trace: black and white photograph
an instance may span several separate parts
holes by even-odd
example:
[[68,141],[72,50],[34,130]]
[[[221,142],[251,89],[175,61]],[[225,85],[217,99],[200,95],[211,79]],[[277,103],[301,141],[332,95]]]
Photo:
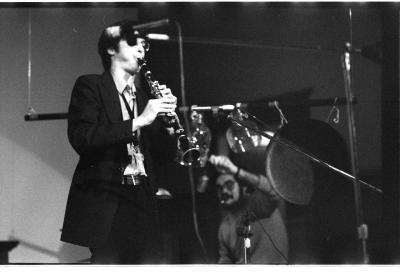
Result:
[[396,266],[400,261],[400,42],[400,2],[268,2],[262,1],[202,2],[0,2],[0,270],[23,266],[48,265],[53,269],[63,266],[83,266],[83,270],[109,266],[135,270],[157,266],[156,271],[175,266],[205,270],[209,268],[247,270],[239,265],[255,266],[259,269],[282,270],[314,266]]

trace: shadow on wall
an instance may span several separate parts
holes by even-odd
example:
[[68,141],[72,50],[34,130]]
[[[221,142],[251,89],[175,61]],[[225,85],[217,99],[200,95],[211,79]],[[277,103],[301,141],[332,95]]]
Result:
[[11,236],[8,240],[18,241],[19,243],[17,247],[23,247],[47,256],[59,259],[58,260],[58,263],[84,264],[90,262],[90,253],[88,248],[74,245],[66,243],[62,243],[58,251],[54,251],[43,247],[37,244],[35,244],[25,240]]
[[66,243],[62,243],[61,247],[59,249],[58,253],[57,253],[59,260],[60,263],[90,263],[90,252],[87,247],[82,247]]

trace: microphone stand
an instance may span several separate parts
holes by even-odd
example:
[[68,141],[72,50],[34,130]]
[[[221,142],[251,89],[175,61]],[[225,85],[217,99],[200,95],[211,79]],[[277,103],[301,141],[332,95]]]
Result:
[[[364,223],[361,193],[359,176],[358,157],[357,146],[356,129],[354,112],[354,108],[352,104],[348,102],[347,106],[348,128],[350,143],[351,166],[353,175],[354,198],[357,227],[357,232],[360,243],[359,249],[362,253],[362,261],[365,265],[369,263],[369,256],[367,250],[368,226]],[[349,12],[349,36],[350,42],[345,44],[345,51],[342,57],[342,64],[345,87],[346,99],[351,102],[354,96],[352,87],[351,66],[351,59],[352,45],[353,36],[352,21],[352,11],[350,7]]]
[[[362,252],[362,260],[364,264],[369,264],[369,256],[367,252],[368,226],[364,223],[363,218],[362,202],[360,184],[359,175],[357,146],[356,131],[354,111],[352,103],[347,103],[348,121],[348,127],[350,140],[351,158],[351,162],[353,177],[354,195],[356,215],[357,227],[358,238],[360,241],[360,248]],[[346,97],[349,102],[351,102],[353,97],[354,97],[353,92],[351,80],[351,44],[346,42],[344,55],[342,57],[342,64],[345,86]]]
[[[214,105],[198,106],[200,105],[182,106],[177,109],[182,113],[191,112],[189,111],[204,112],[210,111],[214,113],[222,111],[230,112],[238,108],[245,109],[249,106],[264,107],[275,108],[277,104],[280,107],[297,107],[301,106],[308,107],[316,106],[339,105],[344,105],[349,102],[345,98],[337,98],[316,99],[309,99],[300,101],[296,101],[282,100],[278,101],[273,99],[262,101],[257,101],[237,102],[233,104]],[[351,103],[356,103],[357,99],[353,96]]]
[[238,236],[242,237],[243,239],[243,243],[244,253],[243,251],[244,259],[244,264],[249,264],[250,262],[250,257],[251,239],[250,239],[253,235],[252,231],[251,233],[250,219],[250,215],[249,210],[246,210],[244,217],[243,225],[240,226],[238,231],[237,232]]
[[250,262],[250,254],[251,240],[250,238],[252,235],[251,231],[250,233],[251,228],[249,219],[246,219],[246,223],[244,229],[243,237],[244,247],[244,262],[245,264],[249,264]]
[[[230,112],[237,108],[245,108],[249,105],[253,105],[271,107],[275,107],[276,102],[280,107],[303,106],[323,106],[335,104],[336,105],[343,105],[347,103],[346,98],[328,98],[326,99],[311,99],[303,101],[278,101],[274,100],[263,102],[247,102],[243,103],[239,102],[234,104],[202,106],[195,105],[189,106],[180,106],[178,109],[179,112],[184,113],[192,111],[203,112],[212,111],[210,112],[216,113],[222,111],[226,111]],[[68,112],[52,113],[37,113],[31,110],[24,116],[25,121],[57,120],[63,119],[67,119],[68,115]],[[353,96],[351,103],[355,104],[358,100]],[[183,105],[186,105],[185,101]]]
[[[196,236],[199,242],[201,248],[205,257],[206,262],[210,261],[209,260],[209,256],[204,244],[203,240],[200,234],[198,226],[196,202],[195,193],[194,179],[193,166],[189,165],[188,168],[188,172],[191,192],[192,202],[192,216],[194,224],[194,228]],[[173,21],[176,27],[178,35],[178,45],[179,57],[180,79],[181,95],[182,105],[185,106],[187,105],[186,99],[185,84],[184,69],[183,50],[182,31],[181,26],[178,21]],[[192,133],[190,129],[188,117],[186,112],[183,116],[184,118],[184,122],[187,134],[190,139]]]

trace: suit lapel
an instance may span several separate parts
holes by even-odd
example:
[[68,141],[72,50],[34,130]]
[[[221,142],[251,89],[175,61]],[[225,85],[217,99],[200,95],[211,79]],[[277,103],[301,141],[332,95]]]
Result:
[[106,72],[102,74],[102,81],[100,91],[105,107],[107,114],[109,117],[111,122],[115,122],[123,120],[122,119],[122,114],[119,97],[119,94],[117,90],[114,82],[110,73]]

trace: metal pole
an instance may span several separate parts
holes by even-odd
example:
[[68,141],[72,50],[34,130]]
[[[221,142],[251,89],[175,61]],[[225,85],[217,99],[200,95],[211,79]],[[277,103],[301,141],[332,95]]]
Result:
[[[362,252],[362,261],[365,265],[369,263],[369,256],[367,252],[368,226],[364,223],[363,218],[362,202],[360,184],[359,175],[358,160],[357,143],[354,110],[352,103],[347,103],[348,121],[348,126],[350,142],[350,149],[352,172],[354,177],[353,181],[354,191],[354,197],[356,214],[357,228],[358,238],[360,241],[360,248]],[[351,44],[346,42],[346,49],[344,54],[342,58],[343,72],[344,73],[345,89],[347,100],[350,102],[354,96],[353,94],[351,76]]]

